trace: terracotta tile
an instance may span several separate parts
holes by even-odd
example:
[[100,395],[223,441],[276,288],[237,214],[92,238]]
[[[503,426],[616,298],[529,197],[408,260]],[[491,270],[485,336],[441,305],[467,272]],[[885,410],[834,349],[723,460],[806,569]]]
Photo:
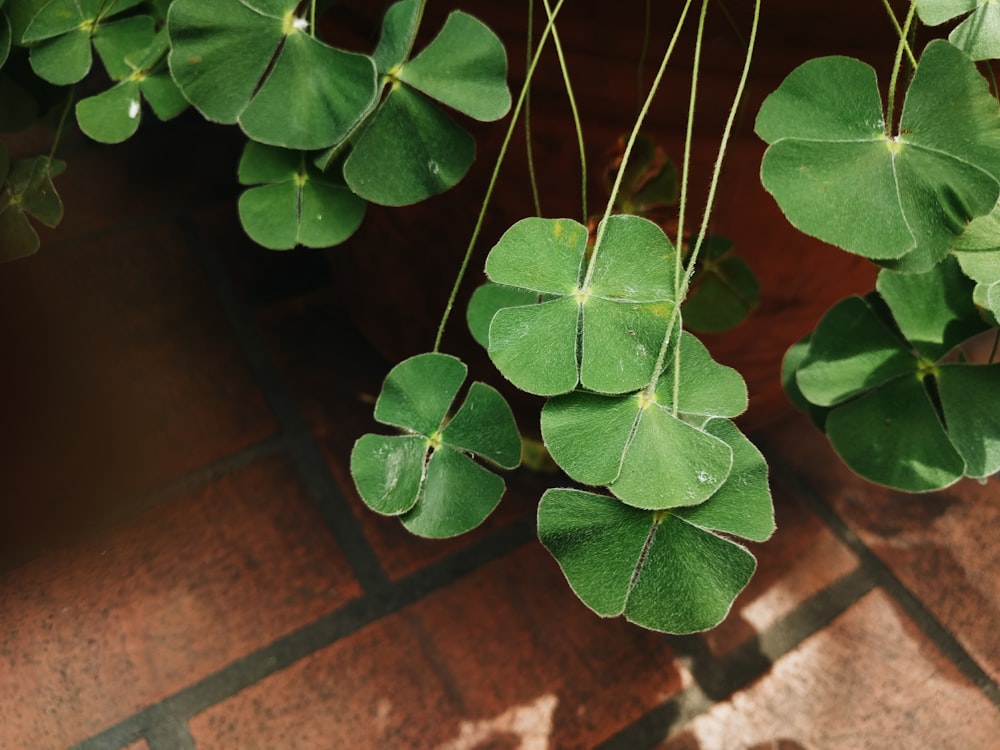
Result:
[[660,745],[665,750],[757,750],[819,748],[878,748],[886,750],[925,748],[962,750],[994,747],[1000,727],[1000,713],[918,630],[881,590],[870,593],[828,627],[779,660],[768,675],[691,722],[679,736]]
[[752,636],[773,625],[812,595],[816,594],[857,567],[857,560],[851,551],[836,538],[816,516],[806,509],[780,476],[772,472],[771,481],[775,505],[777,530],[767,542],[747,545],[757,558],[758,567],[748,586],[735,601],[730,615],[716,628],[701,635],[714,654],[722,656]]
[[103,525],[103,516],[136,494],[272,436],[277,426],[259,393],[215,299],[178,231],[165,223],[149,230],[128,233],[0,266],[0,348],[4,353],[0,405],[5,421],[0,462],[0,567],[76,536],[84,528]]
[[681,678],[663,638],[618,621],[602,621],[577,602],[542,547],[532,544],[500,559],[415,604],[323,650],[191,719],[191,728],[199,748],[285,748],[292,750],[332,745],[359,749],[397,747],[409,750],[482,750],[486,748],[588,748],[680,690]]
[[1000,632],[994,625],[1000,618],[1000,580],[995,573],[1000,567],[1000,544],[994,531],[1000,524],[1000,509],[995,501],[999,487],[995,478],[985,485],[967,479],[941,492],[911,495],[878,487],[855,476],[837,458],[823,435],[802,419],[795,419],[773,434],[775,448],[834,509],[869,548],[883,560],[906,587],[918,597],[993,679],[1000,679]]
[[0,746],[41,750],[62,748],[92,735],[346,602],[360,592],[319,515],[286,462],[273,458],[219,480],[190,495],[162,505],[91,542],[66,549],[0,577]]

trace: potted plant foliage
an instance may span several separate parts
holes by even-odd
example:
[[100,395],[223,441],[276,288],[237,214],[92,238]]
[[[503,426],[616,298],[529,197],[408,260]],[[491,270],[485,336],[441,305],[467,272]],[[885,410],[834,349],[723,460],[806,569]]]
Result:
[[[385,432],[358,437],[350,467],[360,498],[375,512],[395,517],[414,534],[440,539],[478,526],[499,504],[505,488],[501,473],[520,465],[525,433],[536,434],[563,475],[538,501],[538,534],[580,599],[600,616],[622,616],[644,627],[677,633],[709,629],[722,619],[754,572],[755,560],[742,541],[764,542],[775,529],[767,463],[735,421],[747,409],[747,387],[739,371],[718,362],[699,337],[737,324],[757,303],[758,283],[731,241],[712,234],[710,218],[758,42],[761,0],[736,16],[719,0],[677,3],[673,32],[647,46],[662,51],[631,127],[599,171],[608,194],[596,214],[587,209],[586,151],[559,29],[564,0],[529,2],[524,84],[511,95],[505,42],[467,9],[453,11],[434,31],[424,28],[425,0],[399,0],[386,7],[373,48],[348,50],[324,40],[321,30],[336,26],[338,8],[311,0],[0,0],[0,127],[17,130],[46,115],[56,123],[55,143],[70,120],[95,140],[114,144],[134,135],[147,109],[166,121],[191,106],[206,119],[242,130],[247,142],[238,166],[240,219],[249,236],[268,249],[325,248],[343,244],[363,223],[367,205],[398,207],[417,203],[460,184],[476,156],[468,121],[489,122],[498,157],[476,204],[477,220],[440,307],[443,315],[425,351],[399,360],[385,379],[373,413]],[[1000,107],[988,60],[1000,55],[996,4],[985,0],[915,0],[898,9],[884,2],[885,37],[895,52],[881,88],[875,68],[851,56],[823,56],[801,63],[755,109],[753,130],[766,146],[759,180],[794,228],[879,266],[875,290],[838,301],[784,358],[782,379],[789,398],[810,416],[850,468],[871,481],[913,493],[940,489],[967,477],[985,481],[1000,470],[1000,364],[994,364],[1000,309]],[[485,255],[483,282],[471,297],[464,319],[498,374],[494,385],[470,379],[466,361],[444,350],[445,332],[470,269],[513,136],[527,114],[536,71],[549,48],[569,96],[566,132],[576,132],[584,178],[579,216],[529,215],[510,221]],[[39,249],[32,221],[55,225],[63,211],[53,181],[65,166],[50,152],[12,161],[0,145],[0,259],[13,260]],[[714,13],[733,25],[743,50],[705,175],[695,175],[696,106],[701,100],[706,19]],[[673,160],[642,130],[671,63],[686,72],[682,145]],[[498,385],[532,395],[537,412],[515,417]]]

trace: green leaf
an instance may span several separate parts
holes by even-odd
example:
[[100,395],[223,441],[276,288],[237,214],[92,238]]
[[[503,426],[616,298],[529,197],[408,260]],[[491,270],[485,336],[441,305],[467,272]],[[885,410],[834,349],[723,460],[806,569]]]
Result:
[[713,361],[699,341],[686,332],[682,338],[681,377],[678,387],[678,414],[672,412],[674,389],[673,364],[663,373],[653,400],[640,393],[611,397],[579,391],[551,398],[542,409],[541,433],[554,460],[574,479],[588,485],[608,485],[618,498],[635,507],[659,509],[698,504],[712,495],[725,482],[734,461],[730,445],[702,427],[711,416],[735,416],[745,409],[747,401],[746,387],[738,373]]
[[398,79],[429,96],[480,121],[493,121],[502,117],[510,110],[511,98],[506,83],[507,62],[503,44],[495,34],[479,20],[461,11],[453,11],[448,17],[442,30],[416,57],[403,64],[396,73]]
[[927,45],[908,90],[900,122],[900,134],[892,138],[884,133],[884,115],[873,69],[857,60],[840,57],[819,58],[799,66],[763,104],[756,122],[757,133],[770,144],[762,165],[762,180],[792,224],[805,233],[861,255],[907,271],[925,271],[943,258],[971,219],[990,212],[1000,194],[1000,120],[988,84],[965,54],[940,39]]
[[970,11],[969,16],[951,32],[948,38],[950,42],[962,50],[974,60],[982,60],[1000,57],[1000,11],[995,0],[916,0],[917,13],[923,22],[931,26],[938,25]]
[[895,334],[885,327],[879,317],[862,298],[854,296],[843,300],[830,309],[819,322],[812,336],[807,353],[797,371],[796,381],[803,395],[813,404],[820,406],[831,406],[907,373],[916,373],[920,364]]
[[319,171],[303,153],[286,150],[249,141],[245,148],[239,169],[239,181],[245,185],[255,185],[241,195],[238,203],[241,222],[249,236],[264,247],[279,250],[290,249],[298,245],[317,248],[340,244],[354,233],[363,219],[365,203],[331,177]]
[[977,478],[984,478],[1000,471],[1000,364],[980,365],[955,364],[942,366],[934,373],[940,395],[949,440],[965,462],[964,475]]
[[420,6],[419,0],[401,0],[389,7],[384,16],[380,40],[372,56],[380,76],[386,75],[394,68],[403,63],[412,50],[420,20],[419,10]]
[[370,57],[335,49],[313,38],[305,31],[306,21],[294,15],[298,0],[278,0],[252,3],[235,0],[216,0],[208,4],[199,0],[175,0],[167,16],[171,46],[169,61],[172,76],[189,101],[209,120],[225,123],[238,123],[252,140],[292,149],[309,150],[325,148],[343,140],[375,103],[378,91],[375,66]]
[[0,185],[0,263],[27,256],[37,251],[40,241],[27,216],[31,216],[50,227],[56,226],[62,217],[62,204],[52,182],[52,178],[63,170],[64,164],[59,161],[51,161],[44,155],[10,162],[5,150],[3,156],[5,179]]
[[488,348],[489,342],[489,327],[496,312],[503,308],[536,304],[539,300],[539,294],[518,288],[504,286],[487,281],[476,289],[471,296],[467,310],[467,324],[475,340],[484,348]]
[[826,431],[834,449],[853,471],[872,482],[911,492],[934,491],[948,486],[963,476],[964,462],[949,440],[937,413],[917,374],[897,378],[830,411],[826,420]]
[[963,342],[988,328],[980,316],[972,300],[973,283],[964,275],[955,258],[949,257],[928,272],[916,274],[906,274],[885,270],[879,273],[876,288],[891,310],[896,324],[909,342],[923,357],[936,361]]
[[783,357],[780,375],[783,389],[791,402],[798,410],[806,414],[819,429],[824,430],[826,415],[829,409],[812,404],[804,395],[799,387],[797,379],[798,371],[807,357],[811,335],[807,335],[789,348]]
[[136,66],[128,63],[127,58],[148,48],[156,39],[155,21],[151,16],[140,15],[101,25],[96,31],[93,37],[93,44],[111,80],[120,81],[134,74]]
[[501,373],[521,389],[543,396],[568,392],[578,384],[601,393],[622,393],[646,386],[656,375],[653,370],[673,309],[673,286],[674,248],[658,226],[637,216],[611,216],[606,222],[600,247],[592,257],[591,279],[584,289],[587,228],[572,220],[525,219],[512,226],[488,255],[485,273],[494,282],[552,297],[541,304],[501,309],[494,316],[489,335],[489,354]]
[[79,29],[31,47],[30,60],[32,68],[40,78],[57,85],[68,85],[76,83],[83,79],[90,70],[92,63],[91,38],[89,30]]
[[669,513],[656,514],[631,508],[608,497],[576,490],[556,489],[547,491],[539,504],[538,531],[541,542],[557,560],[573,590],[587,606],[603,617],[622,615],[640,626],[665,632],[688,633],[713,627],[726,616],[735,598],[749,580],[756,565],[752,555],[742,547]]
[[127,80],[100,94],[80,100],[76,105],[76,114],[78,123],[82,131],[96,141],[112,144],[122,142],[132,136],[139,128],[141,109],[140,84],[133,80]]
[[775,530],[773,503],[768,482],[768,466],[763,456],[730,420],[719,419],[710,421],[704,429],[730,446],[733,451],[733,466],[725,482],[707,501],[695,506],[675,509],[671,511],[677,516],[698,527],[735,535],[749,540],[762,542],[768,539]]
[[0,69],[6,63],[12,44],[12,32],[10,22],[6,12],[0,14]]
[[358,139],[344,165],[344,178],[353,191],[365,199],[382,205],[397,206],[412,204],[453,187],[467,172],[475,157],[475,142],[471,135],[448,117],[422,94],[397,83],[392,89]]
[[683,303],[683,317],[686,328],[700,332],[718,332],[728,330],[742,322],[759,301],[759,285],[748,263],[740,256],[732,251],[733,242],[719,237],[709,237],[705,240],[690,292]]
[[410,434],[396,437],[365,435],[356,442],[351,457],[351,472],[362,500],[376,512],[400,516],[401,521],[412,533],[438,539],[463,533],[481,523],[497,505],[504,491],[504,480],[478,464],[467,453],[507,468],[515,468],[520,462],[521,440],[510,408],[496,390],[482,383],[473,383],[464,402],[449,422],[447,415],[468,371],[459,359],[436,352],[414,356],[395,366],[387,376],[374,410],[377,421],[402,428]]

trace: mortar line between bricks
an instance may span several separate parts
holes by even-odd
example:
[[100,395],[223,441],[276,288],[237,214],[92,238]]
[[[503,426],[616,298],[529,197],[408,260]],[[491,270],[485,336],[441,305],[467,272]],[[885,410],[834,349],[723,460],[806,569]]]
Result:
[[666,636],[678,656],[690,658],[689,668],[696,681],[673,698],[653,709],[599,745],[596,750],[641,750],[654,747],[671,736],[697,717],[762,676],[782,657],[822,630],[876,586],[864,567],[860,565],[849,573],[803,601],[785,616],[721,658],[715,657],[698,636]]
[[316,504],[350,566],[356,579],[364,591],[381,589],[387,581],[387,576],[376,554],[366,540],[360,523],[349,506],[328,466],[318,443],[310,431],[292,395],[255,330],[249,310],[240,300],[221,261],[190,219],[186,217],[177,221],[217,297],[225,315],[250,366],[254,379],[286,438],[290,455],[301,480]]
[[884,561],[864,543],[849,525],[820,495],[802,474],[781,461],[771,459],[772,465],[779,469],[791,487],[799,493],[810,508],[839,539],[851,549],[877,584],[886,591],[907,615],[936,646],[996,707],[1000,709],[1000,686],[985,671],[950,631],[898,577]]
[[169,737],[169,725],[181,722],[186,727],[192,717],[234,696],[243,690],[379,620],[391,615],[535,539],[534,517],[518,520],[481,541],[396,581],[388,582],[312,622],[233,662],[218,671],[142,710],[100,733],[74,746],[70,750],[117,750],[143,737]]

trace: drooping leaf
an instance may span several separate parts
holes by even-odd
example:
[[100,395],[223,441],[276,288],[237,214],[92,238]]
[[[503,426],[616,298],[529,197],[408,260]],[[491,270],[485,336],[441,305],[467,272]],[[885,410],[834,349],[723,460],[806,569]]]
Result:
[[972,218],[989,213],[1000,195],[1000,118],[988,85],[967,56],[948,42],[938,40],[927,45],[908,90],[897,136],[886,135],[882,105],[873,69],[857,60],[841,57],[818,58],[798,67],[762,105],[755,129],[769,145],[761,169],[763,185],[771,192],[789,221],[803,232],[853,252],[905,271],[925,271],[941,260]]
[[83,79],[90,70],[92,63],[92,38],[101,32],[105,22],[139,4],[143,0],[121,0],[111,4],[98,0],[52,0],[39,8],[27,24],[21,37],[22,43],[31,45],[30,58],[32,67],[41,78],[58,85],[73,84]]
[[964,21],[951,31],[948,38],[950,42],[962,50],[974,60],[982,60],[1000,57],[1000,10],[994,0],[915,0],[918,15],[924,24],[935,26],[972,11]]
[[674,248],[658,226],[637,216],[611,216],[607,221],[587,279],[587,228],[572,220],[524,219],[509,229],[487,257],[486,272],[492,282],[550,296],[540,304],[500,309],[494,316],[489,333],[489,354],[501,373],[521,389],[540,395],[555,395],[573,390],[578,385],[600,393],[624,393],[647,385],[655,376],[653,371],[673,310]]
[[319,171],[303,153],[265,145],[250,141],[245,148],[239,167],[239,179],[242,184],[253,186],[242,194],[238,204],[241,221],[247,234],[261,246],[277,250],[291,249],[298,245],[317,248],[335,246],[350,237],[360,225],[365,211],[365,202],[332,177]]
[[511,97],[506,83],[507,61],[503,44],[495,34],[479,20],[461,11],[455,11],[449,14],[441,31],[418,55],[402,65],[396,75],[398,79],[438,101],[480,121],[492,121],[503,117],[511,106]]
[[190,102],[210,121],[239,124],[251,140],[297,150],[323,149],[339,142],[350,132],[376,101],[378,89],[375,66],[370,57],[333,48],[308,35],[306,20],[295,16],[298,0],[277,0],[251,3],[238,0],[175,0],[168,14],[168,27],[171,45],[169,63],[172,76]]
[[28,217],[33,217],[47,226],[54,227],[62,218],[62,204],[52,182],[52,178],[64,169],[64,163],[44,156],[33,157],[10,162],[4,149],[2,161],[6,163],[4,179],[0,183],[0,263],[27,256],[35,252],[39,246],[39,239]]
[[963,477],[964,462],[950,442],[938,415],[921,381],[915,372],[894,379],[831,410],[826,418],[826,430],[833,448],[854,472],[870,481],[911,492],[921,492],[943,489]]
[[634,509],[606,496],[568,489],[547,490],[538,507],[538,531],[540,540],[558,562],[575,593],[590,608],[603,617],[622,616],[646,628],[673,633],[688,633],[711,628],[726,616],[737,594],[743,589],[755,569],[755,560],[745,548],[717,535],[708,528],[669,512],[656,513]]
[[353,192],[367,200],[381,205],[398,206],[415,203],[453,187],[467,172],[475,157],[475,142],[470,134],[456,123],[423,95],[398,83],[387,96],[354,146],[344,165],[344,177]]
[[493,32],[474,17],[458,11],[451,13],[439,34],[413,59],[405,60],[412,47],[419,15],[417,2],[406,0],[391,6],[383,22],[382,37],[373,57],[381,75],[391,82],[389,93],[359,134],[344,165],[344,177],[353,191],[367,200],[384,205],[398,206],[415,203],[453,187],[467,172],[475,157],[475,143],[471,136],[433,103],[432,98],[478,120],[493,120],[503,116],[510,107],[510,96],[506,83],[506,56],[502,44]]
[[708,237],[704,242],[692,286],[683,304],[683,319],[686,327],[697,332],[718,332],[730,329],[742,322],[759,301],[759,284],[748,263],[732,250],[733,242],[720,237]]
[[606,485],[621,501],[639,508],[659,509],[696,505],[714,494],[729,476],[733,463],[732,446],[703,427],[711,417],[735,417],[747,407],[746,387],[738,373],[715,362],[693,335],[685,333],[681,340],[681,377],[677,385],[678,412],[674,413],[674,361],[661,377],[653,399],[640,392],[622,396],[608,396],[580,391],[551,398],[542,409],[541,432],[553,459],[574,479],[588,485]]
[[802,397],[817,408],[833,447],[853,471],[871,481],[914,493],[944,488],[964,476],[984,477],[1000,469],[997,446],[1000,423],[995,420],[994,393],[1000,384],[996,367],[942,360],[960,343],[988,328],[971,301],[971,282],[958,272],[956,260],[950,258],[927,273],[904,276],[884,269],[877,285],[884,298],[885,314],[877,310],[878,297],[867,301],[853,296],[832,307],[786,368],[785,378],[793,377]]
[[351,472],[363,502],[378,513],[397,516],[412,533],[437,539],[466,532],[481,523],[497,505],[506,486],[501,478],[472,459],[478,457],[504,468],[515,468],[520,460],[521,440],[508,404],[495,389],[480,382],[473,383],[462,405],[449,421],[448,413],[468,371],[459,359],[436,352],[414,356],[395,366],[386,378],[375,408],[375,418],[382,423],[402,428],[404,435],[389,437],[368,434],[356,441],[351,457]]
[[[667,156],[666,152],[649,137],[640,133],[636,138],[615,202],[616,208],[622,213],[646,215],[656,210],[670,206],[677,202],[679,193],[677,168]],[[606,189],[611,192],[620,167],[627,139],[623,137],[618,139],[609,165],[604,176]]]
[[13,37],[10,22],[5,11],[0,14],[0,69],[6,63],[12,44]]

